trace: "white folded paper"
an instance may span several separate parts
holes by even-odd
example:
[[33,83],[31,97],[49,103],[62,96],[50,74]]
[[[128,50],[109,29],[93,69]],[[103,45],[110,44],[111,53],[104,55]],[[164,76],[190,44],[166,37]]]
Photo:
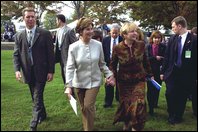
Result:
[[72,107],[76,115],[77,115],[77,102],[71,94],[70,98],[71,96],[70,100],[69,100]]

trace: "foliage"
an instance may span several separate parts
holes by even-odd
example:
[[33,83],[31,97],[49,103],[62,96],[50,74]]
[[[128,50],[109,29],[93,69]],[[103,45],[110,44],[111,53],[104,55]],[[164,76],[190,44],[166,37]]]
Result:
[[44,18],[44,22],[43,23],[45,28],[48,30],[52,29],[57,28],[56,21],[56,13],[51,11],[51,12],[48,11]]
[[80,18],[84,16],[85,16],[85,15],[87,11],[92,5],[94,2],[92,1],[72,1],[71,3],[74,9],[73,20],[79,19]]
[[[13,17],[17,18],[21,16],[22,16],[22,11],[24,8],[29,6],[30,7],[34,7],[36,11],[38,16],[38,19],[39,21],[42,14],[44,11],[45,10],[50,10],[50,9],[46,7],[51,6],[55,4],[60,3],[60,1],[1,1],[1,16],[7,16],[11,19]],[[54,10],[57,12],[60,10],[56,9]]]
[[92,5],[87,11],[86,17],[87,16],[91,18],[96,21],[97,24],[103,24],[104,22],[111,23],[117,23],[124,22],[127,21],[122,18],[117,17],[124,13],[126,13],[123,9],[121,5],[123,3],[120,1],[94,1]]
[[125,8],[130,10],[131,11],[130,16],[135,20],[140,21],[140,26],[153,30],[159,30],[161,27],[162,24],[165,28],[166,29],[170,28],[171,24],[170,23],[175,16],[181,15],[185,17],[187,21],[189,26],[192,27],[193,25],[197,25],[197,1],[154,1],[156,2],[150,1],[126,1],[123,5]]
[[4,33],[4,29],[5,30],[3,25],[1,25],[1,33]]
[[[82,17],[89,17],[93,19],[97,24],[101,24],[105,21],[109,23],[118,22],[118,23],[127,21],[122,17],[117,17],[119,16],[124,13],[125,13],[122,9],[122,5],[121,7],[122,1],[71,1],[71,6],[68,7],[75,9],[74,10],[74,14],[72,15],[72,19],[74,20],[78,19]],[[68,6],[67,4],[66,6]]]

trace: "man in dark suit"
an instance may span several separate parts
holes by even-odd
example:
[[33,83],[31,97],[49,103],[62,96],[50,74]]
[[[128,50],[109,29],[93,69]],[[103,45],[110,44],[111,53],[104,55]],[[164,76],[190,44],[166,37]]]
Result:
[[[114,46],[122,41],[122,37],[119,34],[120,26],[116,24],[113,24],[110,32],[110,36],[105,37],[102,42],[104,55],[105,61],[107,66],[109,67],[110,62],[112,54],[113,48]],[[112,106],[112,104],[114,96],[114,87],[105,83],[105,101],[104,108],[107,108]],[[116,88],[116,92],[115,97],[118,102],[119,100],[119,93],[117,87]]]
[[[67,62],[68,54],[69,45],[77,41],[76,33],[75,33],[74,29],[72,29],[66,25],[66,20],[64,15],[60,14],[59,13],[56,17],[56,21],[57,25],[59,28],[56,35],[55,46],[55,61],[56,63],[60,63],[61,69],[62,78],[65,85],[65,76],[66,70],[65,72]],[[73,92],[72,92],[73,94],[75,93]]]
[[47,80],[49,82],[53,80],[53,77],[55,62],[53,47],[53,42],[51,34],[49,31],[36,27],[36,18],[35,11],[32,7],[27,7],[22,11],[23,17],[24,20],[26,25],[26,29],[23,31],[18,33],[15,38],[15,44],[13,56],[14,64],[16,79],[20,81],[22,76],[21,72],[20,71],[22,70],[24,81],[24,82],[28,84],[31,94],[33,104],[32,119],[30,123],[30,130],[35,131],[36,131],[37,125],[39,123],[45,119],[47,115],[46,112],[43,100],[43,96],[44,88]]
[[172,29],[175,34],[169,40],[165,54],[164,61],[162,66],[160,78],[165,81],[166,85],[166,92],[165,94],[167,102],[167,109],[169,116],[168,121],[170,124],[181,123],[182,121],[182,117],[184,113],[187,99],[197,81],[197,37],[188,32],[187,27],[187,23],[184,17],[180,16],[174,18],[171,23],[172,25]]

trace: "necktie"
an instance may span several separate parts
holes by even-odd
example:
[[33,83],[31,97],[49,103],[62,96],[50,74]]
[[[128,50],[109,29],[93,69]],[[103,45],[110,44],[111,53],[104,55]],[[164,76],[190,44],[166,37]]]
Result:
[[33,65],[33,61],[32,52],[32,47],[31,49],[33,35],[32,31],[30,31],[32,30],[28,31],[28,48],[29,48],[28,52],[31,63],[31,65]]
[[113,39],[113,48],[116,44],[116,39]]
[[182,50],[181,40],[182,38],[183,37],[179,36],[178,41],[178,51],[177,62],[177,66],[180,67],[182,62],[181,63]]
[[28,40],[28,46],[31,47],[32,40],[33,34],[32,36],[32,32],[31,29],[28,33],[28,37],[29,35]]

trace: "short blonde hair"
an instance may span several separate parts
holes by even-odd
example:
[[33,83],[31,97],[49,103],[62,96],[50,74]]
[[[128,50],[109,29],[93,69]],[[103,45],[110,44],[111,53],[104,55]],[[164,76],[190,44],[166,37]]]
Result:
[[36,12],[34,8],[32,7],[27,7],[22,10],[22,15],[25,16],[25,12],[27,11],[28,12],[34,12],[36,15]]
[[138,27],[135,23],[131,22],[132,23],[126,22],[128,23],[123,23],[125,24],[121,27],[120,31],[120,35],[124,38],[124,34],[125,36],[129,31],[134,30],[138,30]]

